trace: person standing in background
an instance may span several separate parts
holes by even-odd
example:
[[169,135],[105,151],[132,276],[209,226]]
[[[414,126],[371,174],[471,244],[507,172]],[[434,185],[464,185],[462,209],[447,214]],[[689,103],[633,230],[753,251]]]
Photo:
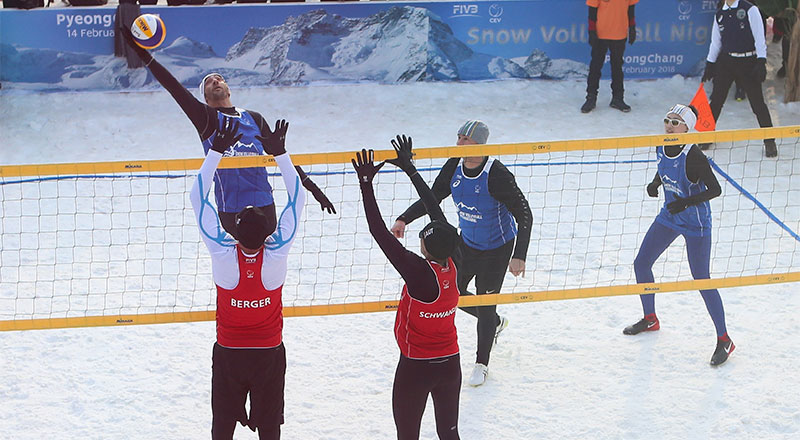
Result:
[[[760,127],[773,127],[771,117],[763,96],[762,84],[766,78],[766,45],[762,17],[757,7],[745,0],[724,0],[718,7],[712,27],[712,36],[702,81],[713,80],[713,88],[710,99],[710,106],[714,118],[717,122],[732,83],[736,80],[744,88],[752,110],[756,116]],[[774,139],[764,139],[765,157],[777,157],[777,147]],[[710,144],[702,144],[700,149],[707,149]]]
[[626,41],[632,45],[636,39],[635,16],[635,5],[639,0],[587,0],[588,14],[589,43],[591,47],[591,58],[587,82],[586,99],[581,108],[581,113],[589,113],[595,108],[601,75],[601,71],[605,61],[606,54],[610,51],[612,99],[609,106],[624,112],[629,112],[632,108],[624,102],[624,73],[622,69]]

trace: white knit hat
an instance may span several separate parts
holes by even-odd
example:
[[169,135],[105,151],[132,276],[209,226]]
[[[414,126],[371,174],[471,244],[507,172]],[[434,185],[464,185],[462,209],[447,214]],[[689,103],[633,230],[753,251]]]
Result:
[[216,75],[222,76],[220,73],[216,72],[212,72],[212,73],[207,74],[202,80],[199,85],[199,92],[201,97],[205,99],[205,92],[204,88],[206,80],[210,77]]
[[687,106],[679,104],[675,104],[667,113],[667,115],[671,113],[679,115],[684,121],[687,125],[690,130],[694,129],[697,121],[697,117],[693,111]]

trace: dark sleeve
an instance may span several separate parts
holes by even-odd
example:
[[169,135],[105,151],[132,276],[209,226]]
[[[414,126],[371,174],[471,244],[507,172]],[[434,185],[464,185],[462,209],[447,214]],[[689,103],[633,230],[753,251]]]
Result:
[[662,184],[659,173],[656,171],[655,175],[651,183],[656,183],[658,187],[659,186]]
[[513,174],[499,161],[495,160],[489,172],[488,181],[489,194],[498,201],[504,204],[511,213],[517,222],[518,230],[515,247],[512,257],[525,261],[530,239],[532,226],[532,214],[527,200],[522,192],[518,187]]
[[629,5],[628,12],[629,26],[631,26],[635,25],[635,4],[631,4],[633,5]]
[[195,127],[202,140],[209,138],[213,134],[217,127],[217,110],[200,101],[196,98],[164,67],[153,58],[147,66],[150,71],[159,83],[168,91],[191,121]]
[[[589,30],[596,30],[597,12],[597,7],[588,6],[588,18],[590,25]],[[594,24],[594,27],[591,25]]]
[[436,200],[435,196],[424,180],[417,171],[411,176],[411,180],[431,220],[439,220],[447,222],[446,218],[439,204],[440,200]]
[[[437,203],[439,203],[451,194],[450,182],[460,160],[459,158],[452,158],[446,161],[435,180],[431,190]],[[426,214],[426,210],[422,200],[419,200],[413,204],[403,213],[397,219],[409,224],[418,218]]]
[[438,295],[438,284],[436,276],[425,259],[405,249],[386,227],[382,219],[371,182],[362,182],[360,186],[366,215],[370,233],[395,269],[399,272],[407,286],[409,295],[418,300],[426,302],[433,302]]
[[[248,109],[247,112],[250,113],[257,125],[262,136],[269,134],[264,131],[268,129],[268,124],[264,118],[260,113]],[[300,166],[295,166],[295,170],[298,172],[298,176],[300,177],[302,185],[308,190],[318,187],[316,185],[304,171]]]
[[703,181],[708,189],[701,193],[688,197],[694,205],[705,202],[714,198],[721,194],[721,187],[711,167],[707,158],[698,147],[694,144],[687,155],[686,169],[687,175],[690,181],[695,182]]

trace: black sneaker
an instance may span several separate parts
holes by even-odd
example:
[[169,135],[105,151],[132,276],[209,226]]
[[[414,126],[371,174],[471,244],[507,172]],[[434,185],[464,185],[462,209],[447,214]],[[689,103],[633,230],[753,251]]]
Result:
[[774,139],[766,139],[764,140],[765,150],[765,156],[769,158],[777,157],[777,149],[776,144]]
[[649,314],[642,319],[636,323],[627,327],[623,330],[623,334],[628,335],[635,335],[647,331],[656,331],[660,329],[660,324],[658,319],[655,314]]
[[746,94],[743,88],[738,88],[737,86],[735,93],[735,97],[736,101],[742,101],[746,98]]
[[710,361],[710,365],[715,366],[721,365],[722,363],[726,362],[728,358],[735,348],[734,344],[727,335],[718,338],[717,345],[715,350]]
[[581,110],[582,113],[588,113],[592,111],[596,106],[596,96],[587,96],[585,103],[582,105]]
[[613,108],[617,109],[623,112],[630,112],[631,108],[629,105],[624,102],[623,98],[619,97],[621,98],[612,98],[612,99],[609,105]]

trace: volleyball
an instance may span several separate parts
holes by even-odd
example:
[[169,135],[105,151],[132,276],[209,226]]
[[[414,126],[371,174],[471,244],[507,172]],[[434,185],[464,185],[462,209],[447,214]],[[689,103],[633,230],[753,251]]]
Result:
[[152,14],[142,14],[134,20],[131,26],[131,31],[135,42],[141,47],[145,49],[153,49],[161,45],[165,38],[165,26],[163,21],[158,15]]

